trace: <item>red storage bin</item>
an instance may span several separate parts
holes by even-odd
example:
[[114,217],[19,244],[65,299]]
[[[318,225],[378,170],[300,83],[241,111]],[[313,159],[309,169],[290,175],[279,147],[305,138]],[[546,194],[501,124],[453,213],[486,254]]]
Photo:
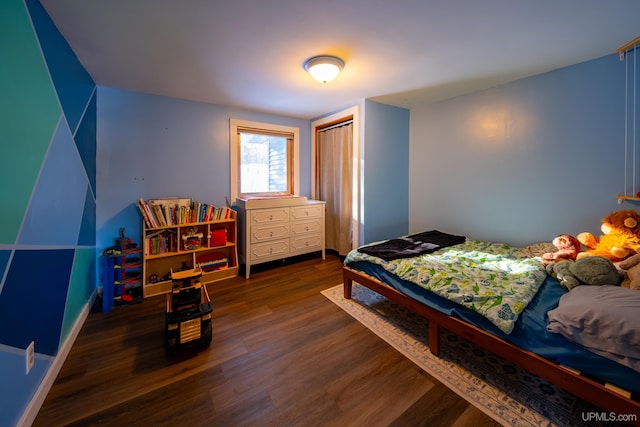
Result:
[[211,231],[210,236],[210,246],[225,246],[227,242],[227,230],[225,229],[215,229]]

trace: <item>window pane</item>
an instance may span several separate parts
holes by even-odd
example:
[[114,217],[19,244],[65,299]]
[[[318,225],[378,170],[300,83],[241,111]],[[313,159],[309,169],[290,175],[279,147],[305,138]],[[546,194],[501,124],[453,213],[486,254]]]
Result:
[[287,138],[277,136],[252,133],[240,132],[240,192],[244,194],[253,193],[284,193],[289,192],[288,177],[288,156],[287,151],[288,147]]

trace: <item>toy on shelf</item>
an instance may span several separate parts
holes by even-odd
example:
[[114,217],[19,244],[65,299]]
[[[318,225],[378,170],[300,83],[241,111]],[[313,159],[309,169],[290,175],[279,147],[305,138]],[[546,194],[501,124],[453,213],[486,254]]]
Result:
[[102,312],[109,312],[114,305],[122,305],[135,303],[139,303],[142,299],[142,250],[129,238],[125,236],[125,228],[120,228],[120,236],[116,240],[116,245],[103,250],[102,265]]
[[194,250],[200,248],[202,244],[203,233],[199,232],[197,228],[194,227],[187,230],[186,234],[182,236],[183,241],[185,250]]

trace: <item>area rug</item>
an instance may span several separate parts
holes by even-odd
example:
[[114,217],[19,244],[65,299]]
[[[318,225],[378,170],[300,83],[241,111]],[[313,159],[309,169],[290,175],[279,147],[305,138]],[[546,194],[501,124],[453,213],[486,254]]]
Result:
[[[344,299],[342,285],[325,290],[322,294],[411,360],[422,369],[489,416],[505,426],[578,426],[586,424],[583,418],[586,414],[600,411],[569,393],[509,362],[443,329],[441,333],[441,355],[437,357],[431,354],[428,347],[428,321],[363,286],[354,283],[351,300]],[[589,425],[599,425],[590,421]]]

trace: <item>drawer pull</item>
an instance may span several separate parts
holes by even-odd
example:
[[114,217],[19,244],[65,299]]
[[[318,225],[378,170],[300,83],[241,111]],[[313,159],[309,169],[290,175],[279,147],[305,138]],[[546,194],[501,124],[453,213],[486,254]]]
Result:
[[271,231],[269,235],[271,238],[273,235],[273,231]]
[[269,215],[269,219],[270,221],[273,220],[273,215]]
[[270,248],[269,250],[269,254],[272,254],[273,250],[273,248]]
[[309,231],[309,227],[307,225],[305,228],[305,231]]

